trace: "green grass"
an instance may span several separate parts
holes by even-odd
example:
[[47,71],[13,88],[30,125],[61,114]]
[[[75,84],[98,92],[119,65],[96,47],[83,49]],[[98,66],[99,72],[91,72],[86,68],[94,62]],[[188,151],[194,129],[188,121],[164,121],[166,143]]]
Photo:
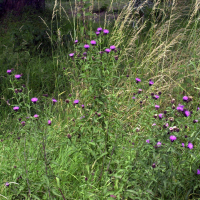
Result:
[[[91,13],[92,9],[99,10],[106,4],[109,11],[95,22],[93,18],[95,14],[87,16],[77,16],[70,13],[79,7],[72,1],[47,1],[46,6],[46,11],[42,13],[26,9],[20,17],[13,14],[5,15],[1,22],[2,26],[0,30],[0,64],[2,72],[0,79],[0,114],[1,118],[0,127],[0,171],[0,199],[113,199],[153,199],[157,200],[174,199],[198,199],[200,195],[198,169],[200,169],[199,144],[199,123],[193,120],[199,120],[199,61],[199,25],[198,21],[199,13],[194,13],[193,1],[188,4],[182,1],[170,8],[163,4],[156,6],[164,9],[167,15],[159,22],[149,15],[145,15],[144,23],[138,22],[138,28],[132,28],[132,21],[139,17],[133,12],[123,8],[122,1],[91,1],[91,7],[83,9],[87,14]],[[95,32],[99,26],[109,30],[109,34],[96,36]],[[115,9],[121,13],[115,21],[112,16]],[[179,104],[184,105],[185,110],[179,113],[177,109]],[[111,45],[115,45],[116,51],[105,52]],[[183,101],[183,96],[192,96],[187,102]],[[177,138],[173,143],[169,138],[172,134]],[[90,40],[95,40],[98,44],[92,47]],[[17,73],[22,75],[19,81],[14,77]],[[31,99],[36,96],[39,100],[34,104]],[[90,44],[89,50],[84,49],[84,44]],[[154,81],[153,85],[149,86],[149,79]],[[190,142],[193,146],[192,150],[187,147]],[[13,68],[11,75],[5,72]],[[16,106],[20,107],[18,111],[12,110]],[[73,59],[68,55],[75,52]],[[160,105],[159,109],[155,110],[155,105]],[[186,116],[186,111],[190,111],[190,116]],[[57,102],[53,103],[52,98],[56,98]],[[142,79],[136,84],[136,78]],[[40,118],[33,117],[36,113]],[[73,43],[78,38],[78,44]],[[154,95],[159,95],[157,101]],[[73,101],[79,100],[78,105]],[[158,117],[162,112],[163,118]],[[50,119],[52,124],[47,124]],[[158,142],[163,143],[159,147]],[[171,102],[174,97],[175,102]]]

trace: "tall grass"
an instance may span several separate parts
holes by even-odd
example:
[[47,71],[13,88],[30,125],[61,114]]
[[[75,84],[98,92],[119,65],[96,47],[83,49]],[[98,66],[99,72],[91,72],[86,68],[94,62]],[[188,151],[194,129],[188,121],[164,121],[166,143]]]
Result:
[[[0,80],[1,102],[0,106],[1,120],[0,124],[1,146],[0,150],[1,160],[0,165],[1,173],[0,194],[2,199],[133,199],[198,199],[200,195],[199,184],[200,165],[199,156],[199,68],[199,12],[199,1],[159,1],[155,2],[152,8],[146,7],[147,0],[138,8],[134,8],[135,1],[131,1],[126,6],[116,0],[108,2],[98,1],[56,1],[47,1],[47,9],[45,13],[28,11],[18,18],[11,15],[4,18],[0,34],[1,48],[0,64],[2,69],[2,74]],[[23,16],[31,16],[28,21],[23,21]],[[146,10],[145,14],[141,15],[141,9]],[[101,9],[106,11],[102,16]]]

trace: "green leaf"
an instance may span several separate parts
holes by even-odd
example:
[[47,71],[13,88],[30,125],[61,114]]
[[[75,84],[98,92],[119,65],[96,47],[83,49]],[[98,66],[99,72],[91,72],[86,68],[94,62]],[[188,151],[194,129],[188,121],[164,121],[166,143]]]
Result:
[[56,177],[57,186],[60,188],[60,181],[58,177]]
[[84,16],[92,16],[92,13],[88,12],[84,14],[86,15]]
[[84,8],[87,8],[91,6],[93,4],[89,3],[86,3],[84,6]]

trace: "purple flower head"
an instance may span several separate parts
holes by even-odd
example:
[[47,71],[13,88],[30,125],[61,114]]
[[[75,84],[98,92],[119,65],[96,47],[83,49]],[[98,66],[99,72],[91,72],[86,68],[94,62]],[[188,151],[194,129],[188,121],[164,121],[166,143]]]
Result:
[[179,104],[177,108],[176,107],[177,111],[183,111],[184,105]]
[[155,83],[151,80],[149,80],[149,86],[153,85]]
[[161,142],[157,142],[157,146],[160,147],[162,143]]
[[6,182],[5,185],[7,187],[10,185],[9,182]]
[[160,97],[158,95],[154,95],[154,99],[156,100]]
[[14,76],[16,77],[15,78],[19,80],[21,77],[22,76],[18,74]]
[[48,125],[51,125],[51,120],[48,120]]
[[135,95],[134,97],[133,95],[132,99],[136,99]]
[[100,32],[103,30],[100,26],[98,29],[97,27],[97,31]]
[[111,50],[115,50],[116,47],[113,45],[111,46],[110,47]]
[[105,29],[103,31],[104,36],[105,34],[106,36],[109,32],[109,30]]
[[78,42],[78,40],[74,40],[76,41],[73,43],[77,44]]
[[114,195],[110,195],[110,197],[116,198],[116,196]]
[[190,149],[193,149],[193,144],[192,143],[188,143],[188,146],[186,146]]
[[138,89],[138,93],[139,95],[142,91],[142,89]]
[[184,113],[185,118],[186,117],[190,116],[190,113],[187,109]]
[[161,119],[163,118],[163,113],[162,113],[158,115],[160,120]]
[[25,121],[22,121],[21,124],[23,126],[25,126]]
[[74,100],[74,104],[78,104],[79,102],[79,100]]
[[152,165],[153,168],[156,168],[156,164],[154,162]]
[[197,120],[193,120],[193,123],[197,123],[199,121]]
[[197,175],[200,175],[200,170],[198,168],[197,171]]
[[108,48],[106,48],[105,51],[107,53],[109,53],[111,50]]
[[69,55],[72,59],[74,55],[74,53],[71,53]]
[[82,108],[84,108],[84,105],[82,105]]
[[171,142],[175,141],[177,138],[173,135],[171,135],[170,138]]
[[39,115],[37,114],[36,113],[33,117],[37,119],[39,118]]
[[98,31],[95,32],[97,36],[101,33]]
[[188,101],[188,97],[186,96],[184,96],[183,99],[183,101]]
[[93,46],[96,45],[96,41],[94,40],[93,40],[90,42]]
[[159,105],[155,105],[155,109],[157,110],[161,107]]
[[152,126],[156,126],[156,123],[153,123]]
[[54,104],[58,101],[56,99],[52,98],[53,105]]
[[183,148],[185,145],[184,143],[181,144]]
[[148,139],[145,141],[148,143],[151,141]]
[[34,103],[36,103],[38,100],[38,98],[35,97],[30,100]]
[[14,112],[15,111],[18,111],[20,109],[18,108],[20,107],[17,106],[13,107]]
[[85,49],[89,49],[91,47],[87,44],[85,44],[84,47]]
[[7,73],[9,76],[12,72],[12,70],[8,69],[7,72]]
[[134,80],[136,80],[136,84],[137,83],[141,82],[141,79],[137,78]]
[[198,107],[197,107],[197,112],[200,108]]

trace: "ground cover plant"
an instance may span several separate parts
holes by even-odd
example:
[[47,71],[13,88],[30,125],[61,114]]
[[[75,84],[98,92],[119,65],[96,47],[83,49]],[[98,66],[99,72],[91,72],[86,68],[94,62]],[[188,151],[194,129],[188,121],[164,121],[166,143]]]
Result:
[[[117,16],[112,6],[119,3],[114,1],[107,2],[103,21],[100,12],[104,3],[93,10],[95,3],[91,1],[54,1],[46,2],[52,14],[32,13],[28,22],[19,20],[13,24],[12,16],[5,18],[0,39],[2,45],[0,49],[1,54],[0,63],[2,71],[0,89],[1,93],[0,110],[1,115],[0,130],[0,152],[1,158],[0,193],[1,199],[125,199],[129,200],[134,199],[200,199],[199,111],[199,49],[199,6],[198,1],[171,1],[155,1],[151,9],[147,9],[144,0],[139,7],[135,8],[135,1],[117,8],[119,12]],[[158,20],[155,10],[162,10],[163,16]],[[149,14],[139,15],[141,8],[148,10]],[[109,12],[113,13],[113,17],[108,19]],[[98,21],[95,17],[99,11]],[[71,17],[67,14],[71,10]]]

